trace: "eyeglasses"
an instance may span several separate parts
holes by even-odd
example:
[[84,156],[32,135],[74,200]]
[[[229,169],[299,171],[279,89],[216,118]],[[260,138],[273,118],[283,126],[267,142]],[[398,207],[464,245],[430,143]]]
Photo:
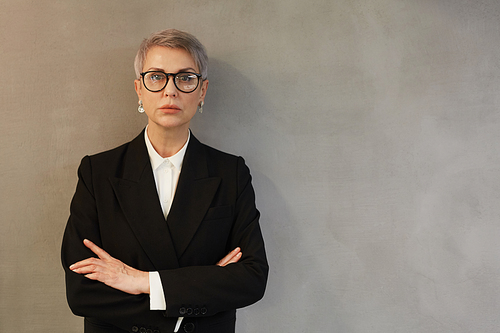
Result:
[[170,76],[174,76],[174,84],[177,89],[182,92],[186,93],[190,93],[195,91],[199,85],[200,79],[202,75],[196,73],[188,72],[170,73],[166,73],[159,71],[149,71],[141,73],[143,83],[147,90],[154,92],[158,92],[164,89],[168,82]]

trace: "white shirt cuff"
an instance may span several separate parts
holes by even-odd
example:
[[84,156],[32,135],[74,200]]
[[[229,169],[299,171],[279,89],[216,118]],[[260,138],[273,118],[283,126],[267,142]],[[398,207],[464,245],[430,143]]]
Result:
[[150,310],[166,310],[166,303],[160,276],[158,272],[149,272],[150,294]]

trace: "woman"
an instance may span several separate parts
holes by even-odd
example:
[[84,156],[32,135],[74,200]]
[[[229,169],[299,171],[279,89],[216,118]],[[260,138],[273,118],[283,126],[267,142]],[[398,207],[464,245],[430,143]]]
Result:
[[235,309],[255,303],[263,296],[267,279],[268,268],[250,174],[242,158],[223,153],[200,143],[189,130],[190,121],[199,107],[201,112],[208,86],[206,51],[194,36],[171,28],[152,35],[142,43],[135,60],[136,79],[135,86],[139,102],[139,112],[145,112],[148,117],[148,125],[134,140],[112,150],[83,158],[78,173],[79,178],[62,244],[62,261],[66,274],[67,300],[74,314],[85,317],[85,332],[235,332]]

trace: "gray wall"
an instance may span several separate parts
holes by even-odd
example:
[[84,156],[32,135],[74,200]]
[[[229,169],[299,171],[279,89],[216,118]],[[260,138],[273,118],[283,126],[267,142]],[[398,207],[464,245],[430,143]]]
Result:
[[133,57],[142,38],[154,31],[172,26],[192,32],[207,46],[211,59],[210,84],[204,113],[193,120],[192,129],[202,141],[226,151],[244,156],[252,171],[271,268],[267,294],[262,301],[239,312],[238,332],[498,332],[500,328],[500,202],[500,37],[500,4],[497,0],[249,1],[147,1],[1,0],[0,5],[0,99],[3,110],[0,125],[1,154],[0,165],[0,332],[81,332],[82,320],[72,315],[65,302],[63,273],[59,260],[60,243],[76,181],[76,170],[82,156],[113,147],[134,137],[145,124],[145,117],[136,112],[137,102],[133,87]]

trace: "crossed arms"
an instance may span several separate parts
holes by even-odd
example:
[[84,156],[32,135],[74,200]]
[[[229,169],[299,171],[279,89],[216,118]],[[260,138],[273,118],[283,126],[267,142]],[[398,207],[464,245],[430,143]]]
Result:
[[[114,258],[102,249],[86,238],[83,242],[85,246],[98,256],[98,258],[91,257],[71,265],[69,269],[76,273],[84,275],[88,279],[101,282],[115,289],[134,295],[150,293],[149,272],[141,271],[123,263],[119,260]],[[221,267],[238,262],[242,255],[241,248],[237,247],[223,258],[215,264]]]

